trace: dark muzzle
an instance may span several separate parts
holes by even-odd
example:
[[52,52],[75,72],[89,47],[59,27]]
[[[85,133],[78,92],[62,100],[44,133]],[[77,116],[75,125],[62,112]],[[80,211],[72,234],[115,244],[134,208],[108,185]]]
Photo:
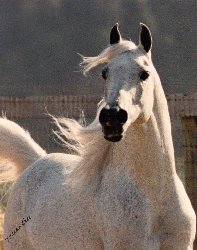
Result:
[[101,123],[103,132],[104,134],[104,138],[109,141],[113,142],[117,142],[121,140],[123,136],[123,126],[126,122],[128,118],[127,112],[117,106],[115,107],[110,108],[104,107],[101,111],[99,117],[99,122]]

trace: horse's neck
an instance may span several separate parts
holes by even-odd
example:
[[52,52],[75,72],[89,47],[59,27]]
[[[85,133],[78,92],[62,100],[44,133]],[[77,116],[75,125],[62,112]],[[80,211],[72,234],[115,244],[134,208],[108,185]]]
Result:
[[124,141],[121,142],[114,145],[113,150],[113,166],[118,172],[123,170],[131,174],[131,178],[133,178],[143,186],[143,185],[147,188],[152,186],[154,189],[155,185],[161,186],[162,180],[165,187],[168,181],[173,179],[172,177],[175,172],[174,152],[171,134],[171,128],[167,102],[160,83],[155,88],[153,113],[147,123],[142,125],[136,123],[130,126]]

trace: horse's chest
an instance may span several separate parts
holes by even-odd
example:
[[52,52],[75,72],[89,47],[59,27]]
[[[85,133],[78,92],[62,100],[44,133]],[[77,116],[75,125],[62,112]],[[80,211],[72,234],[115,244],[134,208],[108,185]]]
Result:
[[116,181],[110,182],[112,183],[103,184],[97,193],[95,197],[95,204],[96,214],[101,227],[105,228],[110,228],[114,231],[119,231],[122,235],[127,234],[128,236],[133,233],[138,234],[143,234],[150,231],[151,226],[153,219],[153,207],[151,203],[147,197],[145,192],[138,187],[135,183],[131,181],[126,178],[117,178]]

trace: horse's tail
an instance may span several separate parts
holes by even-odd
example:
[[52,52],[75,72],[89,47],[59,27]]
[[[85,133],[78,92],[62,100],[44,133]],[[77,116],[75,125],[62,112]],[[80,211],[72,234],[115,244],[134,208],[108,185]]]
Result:
[[30,134],[17,124],[16,123],[5,118],[0,118],[0,183],[5,182],[11,182],[15,180],[23,171],[27,167],[40,158],[46,155],[46,152],[31,138]]

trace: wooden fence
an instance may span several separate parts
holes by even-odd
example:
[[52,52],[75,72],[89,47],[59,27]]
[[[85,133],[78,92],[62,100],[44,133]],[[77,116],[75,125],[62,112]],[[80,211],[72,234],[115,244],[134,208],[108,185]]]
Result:
[[0,108],[3,114],[5,113],[7,117],[11,119],[15,119],[22,118],[26,119],[45,118],[47,112],[59,116],[73,117],[75,118],[79,117],[81,110],[86,110],[89,116],[95,116],[95,109],[99,98],[95,96],[40,96],[18,97],[5,97],[0,97]]
[[43,147],[49,152],[54,152],[56,151],[61,152],[65,150],[59,144],[55,142],[55,137],[52,130],[56,128],[53,123],[51,118],[46,114],[49,113],[57,117],[66,117],[73,118],[79,120],[83,110],[88,123],[92,120],[95,115],[96,111],[97,103],[99,100],[99,98],[94,96],[84,97],[86,96],[31,96],[29,97],[0,97],[0,109],[3,115],[6,115],[6,117],[17,122],[31,133],[32,137]]

